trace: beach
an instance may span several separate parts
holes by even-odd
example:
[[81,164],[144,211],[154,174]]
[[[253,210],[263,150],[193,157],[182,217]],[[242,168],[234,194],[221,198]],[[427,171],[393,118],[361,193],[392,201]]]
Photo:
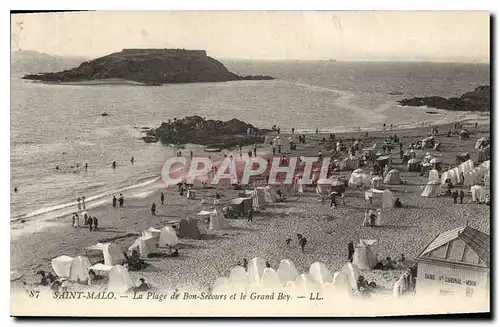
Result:
[[[179,258],[152,258],[145,261],[150,265],[144,271],[130,272],[135,283],[141,276],[151,285],[160,289],[188,287],[204,289],[212,285],[217,277],[226,276],[239,260],[260,257],[276,269],[281,259],[289,259],[294,262],[299,273],[307,272],[311,264],[318,261],[324,263],[332,273],[339,270],[347,260],[347,242],[356,242],[360,239],[378,239],[377,251],[379,259],[387,257],[394,258],[403,253],[407,259],[406,266],[410,265],[415,258],[438,233],[468,224],[490,235],[490,206],[471,203],[470,187],[465,187],[466,196],[464,204],[454,204],[451,197],[426,198],[420,196],[421,191],[419,187],[427,178],[420,177],[414,172],[408,172],[405,165],[400,165],[399,149],[392,149],[393,167],[400,171],[405,184],[388,186],[404,205],[402,209],[382,209],[382,227],[376,228],[362,227],[366,203],[363,189],[347,188],[346,205],[331,209],[328,202],[319,203],[314,188],[308,188],[299,200],[268,204],[265,209],[256,214],[253,223],[243,219],[229,220],[231,228],[218,231],[207,230],[207,226],[200,220],[198,225],[203,235],[202,240],[180,239]],[[51,270],[51,259],[65,254],[69,256],[85,255],[84,248],[100,242],[115,242],[125,251],[144,230],[153,227],[160,229],[168,223],[188,217],[195,218],[199,211],[213,209],[212,200],[216,191],[221,194],[223,203],[236,197],[238,192],[229,187],[217,186],[212,189],[202,189],[200,185],[195,185],[197,200],[191,200],[179,195],[176,187],[164,188],[162,182],[158,180],[153,188],[133,198],[126,197],[124,208],[112,208],[110,198],[87,211],[90,215],[99,217],[99,231],[92,232],[82,227],[76,229],[71,226],[70,215],[52,221],[49,228],[11,239],[11,271],[16,270],[23,274],[25,282],[34,283],[39,279],[33,275],[38,269]],[[427,151],[440,157],[445,167],[455,167],[455,154],[473,151],[476,139],[490,134],[489,125],[480,125],[476,131],[471,121],[463,126],[471,131],[470,140],[459,140],[458,136],[446,137],[447,129],[453,129],[453,124],[440,125],[437,140],[442,142],[443,151],[417,150],[417,158],[421,159]],[[428,136],[430,129],[421,127],[395,131],[383,131],[369,132],[369,138],[364,138],[365,132],[338,133],[337,139],[361,138],[367,147],[396,133],[405,146]],[[315,156],[320,148],[326,156],[327,152],[319,142],[323,136],[328,138],[328,134],[307,134],[307,144],[298,144],[292,156]],[[371,271],[363,274],[370,280],[374,281],[384,289],[389,290],[402,271]],[[296,239],[297,232],[309,239],[303,254]],[[154,201],[157,206],[157,216],[151,216],[150,207]],[[257,153],[269,153],[270,147],[261,145]],[[334,175],[349,177],[352,171],[345,170]],[[160,191],[165,194],[165,205],[160,205]],[[381,199],[374,199],[374,208],[381,207]],[[284,241],[289,237],[293,240],[289,248]],[[201,204],[201,198],[207,199],[207,204]],[[284,140],[289,135],[283,134]]]

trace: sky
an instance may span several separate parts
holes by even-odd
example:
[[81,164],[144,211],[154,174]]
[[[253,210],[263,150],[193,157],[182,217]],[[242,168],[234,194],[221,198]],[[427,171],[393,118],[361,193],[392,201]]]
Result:
[[100,11],[50,14],[23,14],[11,16],[11,50],[32,50],[60,56],[80,56],[95,58],[127,48],[170,48],[203,49],[212,57],[223,59],[302,60],[360,60],[474,62],[490,62],[490,14],[486,11],[465,11],[459,12],[437,11],[245,11]]

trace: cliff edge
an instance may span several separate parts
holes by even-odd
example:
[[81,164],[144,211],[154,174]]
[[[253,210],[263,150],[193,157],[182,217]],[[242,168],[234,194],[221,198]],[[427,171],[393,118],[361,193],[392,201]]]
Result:
[[225,81],[248,80],[272,80],[271,76],[240,76],[231,72],[220,62],[208,56],[204,50],[166,49],[126,49],[115,53],[89,61],[81,63],[78,67],[63,71],[26,75],[22,78],[26,79],[57,83],[80,82],[92,80],[115,79],[121,79],[143,83],[149,85],[160,85],[170,83],[220,82]]

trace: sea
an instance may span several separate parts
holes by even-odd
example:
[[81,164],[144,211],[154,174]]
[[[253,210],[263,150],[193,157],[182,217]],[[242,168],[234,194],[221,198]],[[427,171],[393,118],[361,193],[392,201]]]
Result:
[[[309,61],[241,61],[221,60],[230,71],[243,75],[270,75],[277,79],[268,81],[245,81],[167,85],[161,86],[113,85],[48,85],[21,79],[22,74],[12,74],[11,81],[11,219],[13,231],[29,233],[49,225],[54,218],[76,211],[76,198],[85,195],[88,209],[111,200],[112,196],[123,192],[128,197],[144,197],[153,192],[164,162],[178,150],[158,143],[144,143],[141,127],[158,127],[162,121],[193,115],[199,115],[208,119],[227,120],[237,118],[261,128],[269,128],[275,124],[285,131],[292,129],[306,133],[316,130],[336,132],[380,130],[385,122],[397,129],[469,119],[484,119],[476,113],[444,111],[435,109],[398,106],[397,100],[409,97],[435,95],[449,97],[458,96],[479,86],[490,83],[490,65],[484,64]],[[195,154],[203,151],[202,147],[188,146]],[[113,161],[117,163],[116,169],[110,168]],[[133,165],[129,162],[132,156],[136,159]],[[83,167],[86,162],[88,166],[87,172]]]

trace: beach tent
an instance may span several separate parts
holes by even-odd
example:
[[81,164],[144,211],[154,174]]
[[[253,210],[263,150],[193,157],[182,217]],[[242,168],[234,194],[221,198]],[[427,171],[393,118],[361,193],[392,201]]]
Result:
[[320,262],[316,262],[311,265],[309,270],[309,274],[318,284],[323,285],[326,283],[331,283],[333,279],[332,275],[326,266],[326,265]]
[[302,290],[319,290],[320,286],[310,274],[304,273],[298,276],[294,283],[297,287],[298,288]]
[[360,167],[360,160],[358,157],[354,156],[350,156],[350,157],[344,159],[343,164],[346,170],[347,169],[356,169]]
[[371,184],[371,188],[374,189],[380,189],[382,186],[383,179],[381,177],[377,176],[376,176],[372,178]]
[[459,137],[461,140],[465,140],[469,139],[470,135],[469,131],[467,130],[463,130],[459,133]]
[[107,289],[108,292],[122,293],[126,293],[134,287],[134,284],[127,269],[120,265],[114,265],[112,269],[110,270],[109,275],[109,279]]
[[471,189],[472,201],[482,203],[486,201],[489,196],[490,191],[489,188],[483,187],[479,185],[475,185],[471,187]]
[[114,266],[110,266],[99,263],[96,264],[88,268],[88,270],[97,271],[107,273],[109,273],[113,267]]
[[248,197],[244,198],[240,198],[232,199],[231,201],[231,205],[234,212],[242,216],[246,217],[251,209],[252,209],[252,199],[251,197]]
[[149,235],[151,236],[142,236],[136,239],[134,243],[130,246],[128,250],[129,254],[131,254],[133,250],[137,250],[141,258],[146,258],[150,255],[148,254],[154,253],[156,249],[157,239],[153,236]]
[[429,174],[428,181],[435,181],[439,182],[440,181],[439,176],[439,172],[435,169],[433,169],[429,171]]
[[161,247],[174,246],[178,244],[179,243],[177,235],[175,231],[172,227],[168,226],[164,226],[161,230],[160,236],[158,244]]
[[256,257],[251,259],[248,263],[247,271],[248,273],[249,283],[252,284],[259,284],[260,282],[265,268],[266,270],[266,262],[260,258]]
[[158,240],[160,236],[161,232],[161,230],[151,227],[148,230],[144,231],[142,231],[142,236],[152,236]]
[[248,276],[246,271],[244,267],[240,266],[237,266],[232,268],[229,277],[229,279],[233,287],[242,287],[246,288],[248,284]]
[[251,191],[246,191],[246,192],[252,199],[252,204],[253,208],[261,208],[265,207],[266,203],[265,198],[265,188],[263,187],[258,187]]
[[86,251],[89,256],[100,255],[98,256],[103,256],[104,260],[104,264],[112,266],[126,262],[126,259],[120,247],[115,244],[111,243],[100,243],[86,248]]
[[420,162],[416,159],[415,158],[408,160],[407,165],[408,172],[409,171],[419,171],[420,169]]
[[354,186],[369,186],[371,183],[371,178],[369,174],[365,173],[360,169],[356,169],[351,175],[349,179],[349,185]]
[[441,195],[441,187],[439,181],[434,180],[430,180],[432,181],[429,181],[423,190],[421,194],[421,196],[426,197],[437,197],[440,193]]
[[70,269],[73,258],[65,255],[63,255],[56,258],[52,259],[52,267],[56,275],[60,277],[69,277],[70,273]]
[[489,169],[485,172],[484,177],[484,183],[485,187],[489,188],[490,186],[490,171]]
[[260,286],[264,288],[268,288],[274,290],[275,290],[281,286],[281,282],[275,270],[271,268],[265,268],[262,274],[261,280],[260,282]]
[[477,167],[464,173],[464,185],[468,186],[472,186],[480,183],[481,181],[484,177],[484,173],[480,167]]
[[89,275],[89,269],[91,266],[90,262],[88,258],[84,256],[79,256],[75,258],[74,258],[71,263],[69,276],[68,276],[70,281],[75,281],[81,283],[85,283],[88,281]]
[[446,180],[450,179],[452,184],[455,185],[459,184],[458,183],[458,176],[455,170],[449,170],[445,172],[444,172],[441,177],[441,183],[443,186],[446,182]]
[[400,174],[398,170],[397,169],[393,169],[385,176],[384,180],[384,184],[388,184],[393,185],[400,184],[401,182],[400,178]]
[[475,149],[479,149],[485,145],[486,143],[486,138],[482,137],[477,140],[475,145]]
[[[357,283],[358,280],[360,275],[359,268],[355,265],[349,262],[343,266],[339,272],[340,275],[343,275],[344,278],[347,282],[351,292],[348,293],[351,293],[355,290],[358,290]],[[342,280],[337,280],[337,279],[333,281],[335,287],[338,287],[340,283],[338,283],[344,281]]]
[[422,141],[422,149],[429,148],[433,148],[435,144],[434,143],[434,137],[432,136],[425,138]]
[[395,200],[396,199],[393,194],[389,189],[385,189],[383,192],[383,198],[382,200],[384,209],[385,208],[394,208]]
[[214,209],[210,215],[210,222],[209,229],[212,230],[220,230],[225,229],[230,227],[229,223],[221,213],[216,209]]
[[377,257],[376,252],[374,249],[374,245],[378,242],[375,240],[360,240],[360,242],[355,246],[355,250],[353,255],[352,264],[357,266],[361,270],[370,270],[375,266],[377,262]]
[[316,189],[316,193],[321,196],[325,196],[328,195],[333,182],[333,180],[331,179],[319,179],[317,182]]
[[293,262],[287,259],[282,259],[280,262],[277,272],[278,276],[283,284],[285,284],[290,281],[295,281],[299,275],[295,266]]
[[278,201],[279,199],[279,197],[275,190],[269,185],[264,188],[265,196],[265,201],[268,203],[274,203]]
[[234,292],[233,287],[231,282],[228,278],[224,277],[218,277],[215,281],[212,287],[213,291],[212,290],[212,294],[228,294]]
[[199,229],[198,226],[197,220],[189,218],[185,218],[180,221],[179,226],[178,233],[180,238],[199,239],[201,238],[201,234]]

